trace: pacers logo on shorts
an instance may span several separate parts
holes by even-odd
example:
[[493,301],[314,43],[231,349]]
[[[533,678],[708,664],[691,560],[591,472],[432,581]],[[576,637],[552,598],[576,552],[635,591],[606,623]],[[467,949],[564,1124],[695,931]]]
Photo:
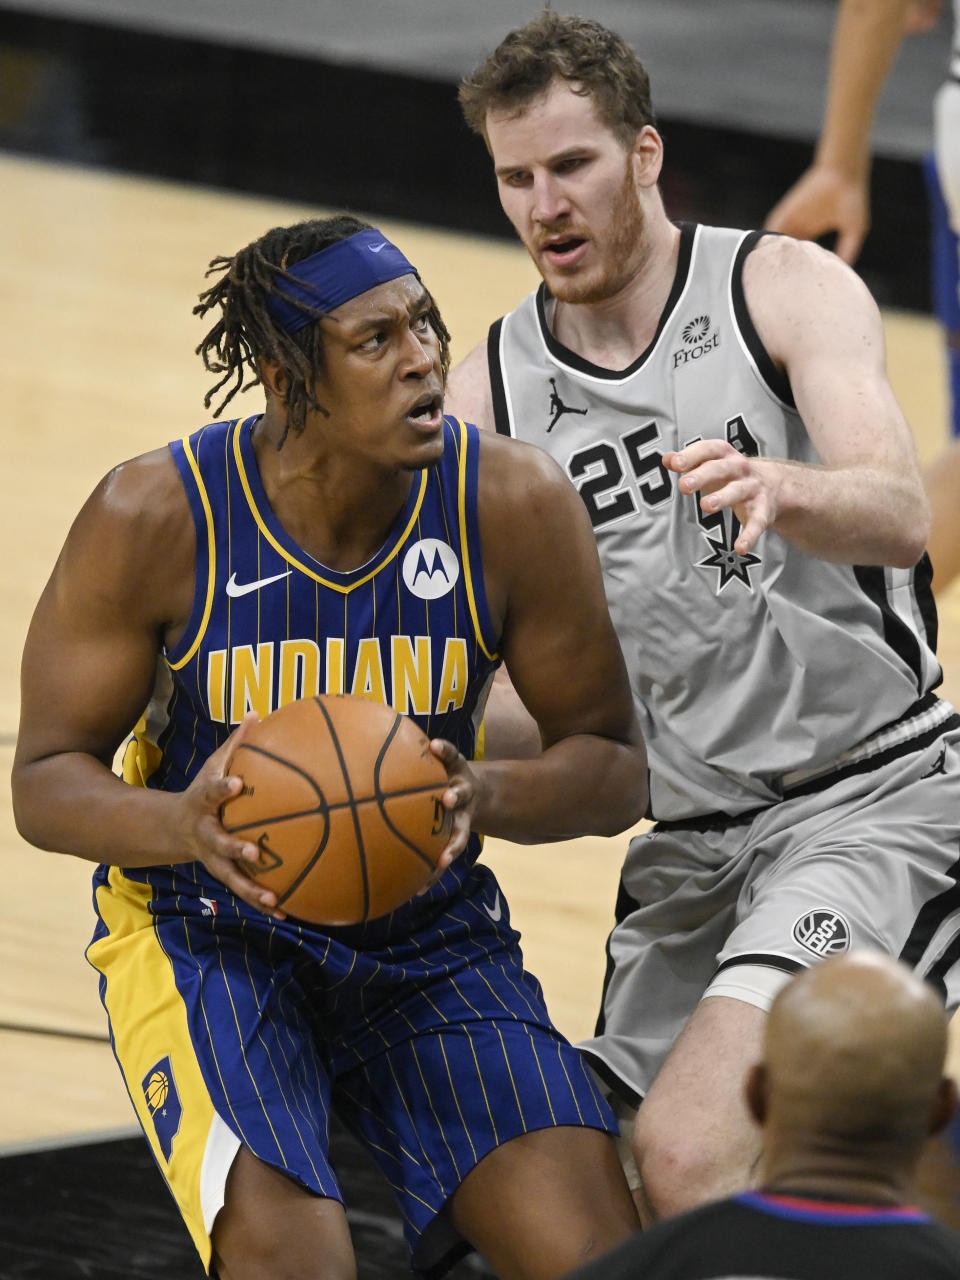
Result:
[[460,567],[457,555],[447,543],[435,538],[426,538],[416,542],[407,550],[402,563],[402,574],[405,585],[415,596],[426,600],[437,599],[452,590],[459,577]]
[[797,942],[807,950],[820,957],[826,957],[844,952],[849,949],[851,933],[847,920],[836,911],[821,908],[808,911],[796,920],[793,927],[793,936]]
[[152,1117],[159,1144],[165,1159],[169,1161],[173,1139],[179,1130],[182,1114],[182,1107],[172,1069],[169,1054],[156,1063],[143,1078],[142,1087],[148,1111]]

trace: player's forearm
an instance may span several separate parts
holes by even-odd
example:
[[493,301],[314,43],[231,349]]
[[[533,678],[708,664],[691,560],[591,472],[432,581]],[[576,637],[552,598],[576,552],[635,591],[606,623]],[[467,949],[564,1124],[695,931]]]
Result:
[[588,835],[614,836],[641,819],[647,808],[646,753],[641,743],[625,743],[589,734],[579,734],[560,740],[535,759],[477,762],[474,767],[482,783],[482,801],[474,817],[474,828],[483,833],[521,843],[553,841]]
[[930,528],[929,504],[918,477],[911,472],[903,474],[863,466],[826,467],[772,460],[765,464],[778,469],[777,513],[771,527],[802,549],[822,559],[840,563],[880,565],[908,568],[915,564],[924,551]]
[[840,0],[832,44],[828,92],[824,123],[814,161],[819,165],[839,170],[854,178],[862,177],[869,165],[869,138],[877,99],[901,43],[908,0]]
[[134,867],[189,860],[190,856],[175,839],[172,809],[178,798],[172,794],[126,784],[95,758],[81,753],[66,753],[16,766],[12,778],[15,822],[20,833],[32,845],[46,850],[71,854],[90,861]]

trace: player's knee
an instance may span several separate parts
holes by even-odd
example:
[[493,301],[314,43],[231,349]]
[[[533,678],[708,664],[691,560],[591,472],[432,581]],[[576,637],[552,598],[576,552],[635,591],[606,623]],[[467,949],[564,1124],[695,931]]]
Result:
[[[227,1202],[215,1221],[212,1236],[214,1259],[220,1280],[260,1280],[267,1276],[293,1280],[357,1280],[356,1262],[346,1217],[340,1203],[302,1191],[275,1172],[249,1158],[239,1163]],[[250,1195],[259,1188],[260,1199]]]
[[653,1127],[638,1124],[634,1137],[634,1156],[639,1174],[645,1215],[653,1219],[667,1218],[725,1195],[737,1180],[732,1170],[710,1153],[694,1134],[672,1131],[657,1133]]
[[329,1242],[318,1251],[303,1241],[277,1233],[252,1228],[242,1241],[235,1240],[222,1252],[215,1248],[213,1260],[219,1280],[260,1280],[264,1277],[282,1277],[286,1280],[357,1280],[356,1261],[351,1247],[344,1248],[341,1242]]

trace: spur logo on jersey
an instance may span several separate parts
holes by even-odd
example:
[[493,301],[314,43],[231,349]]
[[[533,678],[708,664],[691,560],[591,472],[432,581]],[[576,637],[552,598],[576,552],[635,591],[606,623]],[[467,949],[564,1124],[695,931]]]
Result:
[[845,918],[839,913],[831,909],[821,908],[807,911],[796,920],[793,927],[793,937],[804,948],[819,957],[825,957],[845,952],[849,949],[851,938],[850,926]]
[[143,1077],[142,1088],[146,1106],[153,1123],[159,1145],[165,1160],[169,1161],[174,1138],[179,1130],[182,1117],[182,1107],[169,1055],[166,1055],[154,1064]]
[[672,352],[672,367],[675,369],[692,361],[698,360],[720,345],[720,328],[711,329],[711,320],[709,315],[704,314],[692,318],[682,329],[681,338],[685,346]]
[[404,583],[409,591],[420,599],[429,600],[440,598],[452,590],[459,577],[460,567],[457,555],[447,543],[435,538],[427,538],[414,543],[405,554],[401,570]]
[[716,592],[718,596],[731,582],[738,582],[752,592],[753,586],[750,577],[750,567],[761,563],[760,557],[750,552],[740,553],[733,545],[741,527],[734,517],[732,528],[725,522],[712,533],[703,529],[703,534],[711,548],[710,554],[695,563],[698,568],[716,571]]

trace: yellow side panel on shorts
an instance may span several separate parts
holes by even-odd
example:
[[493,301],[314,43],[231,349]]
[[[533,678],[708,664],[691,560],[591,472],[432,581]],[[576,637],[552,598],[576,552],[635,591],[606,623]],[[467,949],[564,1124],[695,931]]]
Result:
[[[90,963],[106,978],[104,1001],[110,1020],[115,1049],[129,1093],[145,1133],[175,1197],[200,1256],[209,1272],[211,1248],[201,1209],[201,1174],[207,1139],[215,1113],[191,1044],[185,1009],[175,983],[172,967],[154,930],[148,907],[152,892],[149,887],[127,879],[119,867],[109,869],[109,887],[101,886],[96,895],[98,909],[109,933],[91,944],[86,953]],[[144,1082],[153,1067],[168,1057],[172,1070],[171,1086],[183,1109],[176,1132],[172,1137],[169,1160],[165,1157],[144,1089]]]

